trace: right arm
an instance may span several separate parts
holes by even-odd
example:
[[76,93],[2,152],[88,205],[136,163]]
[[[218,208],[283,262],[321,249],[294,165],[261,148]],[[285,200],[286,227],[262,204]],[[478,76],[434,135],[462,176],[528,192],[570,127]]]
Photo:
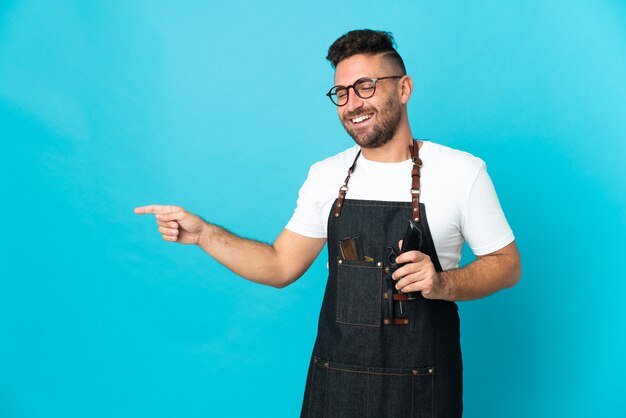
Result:
[[272,245],[240,237],[218,226],[209,223],[180,207],[174,206],[151,205],[135,208],[135,214],[155,214],[159,230],[164,240],[186,244],[196,244],[216,260],[238,275],[249,280],[279,288],[285,287],[299,278],[308,268],[319,254],[326,242],[326,238],[310,238],[284,229]]

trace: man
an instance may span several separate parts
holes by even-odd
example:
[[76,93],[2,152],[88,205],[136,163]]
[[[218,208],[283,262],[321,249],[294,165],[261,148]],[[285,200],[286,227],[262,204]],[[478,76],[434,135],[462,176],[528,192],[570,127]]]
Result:
[[[512,232],[507,223],[482,159],[427,141],[414,141],[407,116],[407,105],[414,87],[389,33],[358,29],[342,36],[330,46],[328,58],[335,69],[335,85],[327,94],[337,108],[340,120],[357,145],[345,151],[313,165],[299,195],[297,207],[291,220],[272,245],[241,238],[179,207],[154,205],[136,208],[134,212],[155,214],[163,240],[196,245],[240,276],[264,284],[282,288],[299,278],[313,262],[327,241],[329,254],[329,277],[319,319],[318,334],[311,359],[301,415],[305,417],[460,417],[462,413],[462,366],[456,301],[480,298],[515,284],[521,275],[520,260]],[[458,268],[464,239],[478,258],[463,268]],[[417,250],[403,252],[401,239],[411,227]]]

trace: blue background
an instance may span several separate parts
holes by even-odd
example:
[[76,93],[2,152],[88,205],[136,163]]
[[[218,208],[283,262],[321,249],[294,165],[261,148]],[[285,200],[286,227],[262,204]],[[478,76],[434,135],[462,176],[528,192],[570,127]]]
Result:
[[279,291],[238,278],[195,247],[162,242],[152,216],[134,216],[133,207],[153,203],[176,204],[247,237],[272,242],[289,219],[310,164],[353,145],[324,94],[332,84],[333,70],[324,58],[329,44],[348,30],[367,27],[392,31],[416,85],[408,110],[415,135],[470,152],[486,160],[523,258],[523,277],[518,286],[482,300],[460,303],[465,367],[465,417],[625,417],[626,340],[623,259],[626,224],[626,3],[622,1],[394,1],[155,2],[139,1],[1,1],[0,6],[0,169],[2,189],[0,258],[0,417],[293,417],[298,415],[326,277],[326,254],[295,284]]

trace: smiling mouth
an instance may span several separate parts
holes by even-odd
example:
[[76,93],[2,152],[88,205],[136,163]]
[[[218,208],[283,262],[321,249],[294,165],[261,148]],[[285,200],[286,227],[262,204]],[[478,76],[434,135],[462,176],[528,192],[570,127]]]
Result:
[[364,122],[365,121],[370,119],[373,115],[374,114],[365,114],[367,115],[363,115],[353,118],[348,119],[354,124],[359,124]]

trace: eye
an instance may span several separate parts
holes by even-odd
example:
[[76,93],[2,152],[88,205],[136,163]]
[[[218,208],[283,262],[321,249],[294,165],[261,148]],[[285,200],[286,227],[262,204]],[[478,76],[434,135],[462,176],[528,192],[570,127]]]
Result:
[[334,94],[338,99],[344,99],[346,98],[348,94],[347,89],[343,88],[337,88],[330,94]]
[[375,87],[375,83],[373,80],[369,79],[360,79],[362,80],[358,80],[355,84],[355,88],[361,93],[361,92],[365,93],[373,91]]

